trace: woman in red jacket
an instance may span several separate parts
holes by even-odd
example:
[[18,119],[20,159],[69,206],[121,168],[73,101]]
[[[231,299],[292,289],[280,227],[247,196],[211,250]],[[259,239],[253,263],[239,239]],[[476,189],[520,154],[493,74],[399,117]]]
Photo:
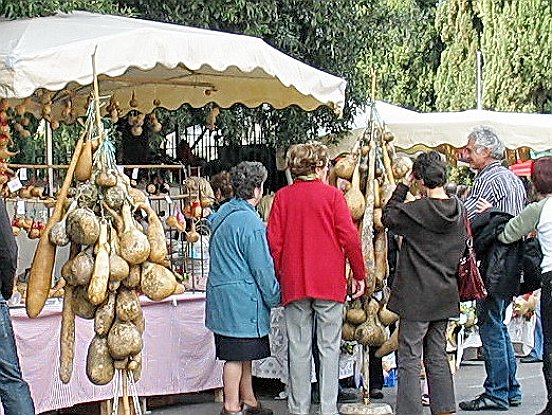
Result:
[[358,230],[353,223],[343,195],[338,189],[325,183],[329,160],[327,148],[319,143],[293,145],[288,153],[288,166],[296,181],[276,193],[268,224],[268,239],[281,289],[289,341],[290,392],[288,403],[290,414],[310,414],[311,394],[312,330],[315,322],[320,361],[319,385],[320,389],[320,415],[337,415],[338,372],[343,306],[346,298],[347,282],[345,272],[345,261],[349,260],[353,273],[352,296],[356,298],[363,294],[365,287],[365,269]]

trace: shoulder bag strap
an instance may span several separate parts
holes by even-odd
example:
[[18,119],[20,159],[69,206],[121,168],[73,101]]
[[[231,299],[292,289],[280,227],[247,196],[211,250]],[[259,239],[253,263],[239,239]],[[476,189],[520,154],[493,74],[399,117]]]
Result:
[[217,228],[211,232],[210,239],[212,239],[218,229],[220,229],[221,226],[226,219],[235,213],[239,212],[239,210],[237,210],[232,212],[222,219]]

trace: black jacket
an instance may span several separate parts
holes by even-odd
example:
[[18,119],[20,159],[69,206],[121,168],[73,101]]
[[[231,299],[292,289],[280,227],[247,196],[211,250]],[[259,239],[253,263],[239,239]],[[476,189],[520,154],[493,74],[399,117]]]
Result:
[[0,198],[0,291],[2,295],[6,300],[10,298],[12,294],[17,264],[18,248],[13,234],[10,220],[7,213],[3,199]]
[[382,222],[390,231],[403,236],[398,268],[391,289],[391,294],[387,307],[404,319],[416,321],[433,321],[446,319],[459,314],[459,296],[456,275],[457,266],[465,247],[466,235],[463,219],[463,206],[457,198],[445,199],[421,199],[407,203],[403,203],[409,188],[403,184],[399,184],[384,210]]
[[521,242],[517,242],[510,244],[502,244],[497,238],[504,228],[506,224],[513,216],[508,213],[490,210],[473,218],[471,222],[476,256],[480,263],[480,271],[487,290],[489,294],[499,298],[510,299],[518,293],[521,276],[523,252]]

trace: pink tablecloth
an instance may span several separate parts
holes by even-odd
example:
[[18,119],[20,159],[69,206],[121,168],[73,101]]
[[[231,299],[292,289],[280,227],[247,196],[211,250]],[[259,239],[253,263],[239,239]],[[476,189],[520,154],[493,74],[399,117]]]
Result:
[[[142,378],[137,384],[138,393],[142,396],[148,396],[186,393],[222,387],[222,364],[216,361],[212,334],[204,327],[204,293],[186,293],[181,295],[172,297],[162,302],[154,302],[144,299],[142,304],[146,320],[146,330],[144,334],[144,357]],[[61,304],[47,306],[37,319],[28,319],[24,309],[12,309],[11,313],[24,378],[29,382],[37,413],[72,406],[79,403],[110,399],[113,395],[113,385],[95,386],[88,379],[85,372],[86,356],[89,343],[93,336],[93,321],[77,318],[76,328],[75,364],[71,382],[65,386],[58,378],[59,334],[61,319]]]

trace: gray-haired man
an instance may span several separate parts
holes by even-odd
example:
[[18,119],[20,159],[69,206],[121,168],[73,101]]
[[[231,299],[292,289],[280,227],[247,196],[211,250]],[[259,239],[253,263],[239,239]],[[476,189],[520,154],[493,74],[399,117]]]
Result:
[[[472,400],[459,403],[460,408],[465,411],[496,410],[507,410],[509,406],[517,406],[522,403],[520,385],[516,378],[517,365],[512,344],[507,328],[503,322],[506,309],[512,299],[498,293],[489,292],[487,297],[477,302],[478,322],[485,360],[486,378],[483,385],[486,392]],[[478,171],[470,194],[464,203],[470,219],[474,217],[481,201],[485,200],[491,204],[495,210],[508,213],[515,216],[524,208],[526,194],[522,181],[498,161],[503,158],[505,146],[492,129],[483,126],[474,129],[468,137],[468,143],[465,148],[466,158],[472,168]]]

